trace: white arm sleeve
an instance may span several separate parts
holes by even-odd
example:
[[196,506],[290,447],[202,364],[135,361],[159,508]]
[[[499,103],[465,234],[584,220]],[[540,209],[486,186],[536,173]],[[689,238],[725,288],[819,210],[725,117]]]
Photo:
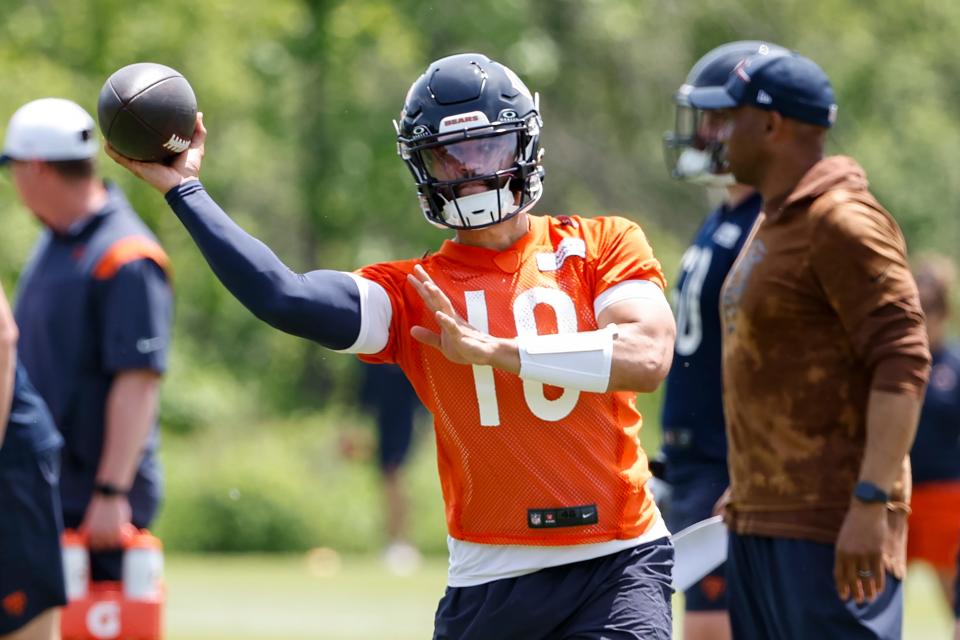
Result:
[[627,280],[610,287],[594,300],[595,319],[599,317],[602,312],[614,304],[629,299],[644,299],[657,301],[661,300],[666,304],[666,298],[662,289],[655,282],[647,280]]
[[360,294],[361,324],[360,330],[355,343],[348,348],[336,351],[341,353],[362,354],[374,354],[383,350],[388,343],[390,328],[392,320],[392,307],[390,299],[384,288],[378,283],[353,273],[347,273],[358,285]]

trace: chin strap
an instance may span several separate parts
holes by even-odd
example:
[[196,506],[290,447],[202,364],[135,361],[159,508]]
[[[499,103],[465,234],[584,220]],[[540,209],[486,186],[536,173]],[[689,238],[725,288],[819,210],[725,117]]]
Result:
[[714,173],[715,167],[713,155],[705,151],[690,148],[686,148],[681,153],[676,163],[675,172],[676,176],[689,182],[709,187],[718,187],[723,188],[735,184],[735,180],[731,173]]
[[519,207],[515,203],[514,193],[505,185],[498,190],[490,190],[460,197],[445,202],[442,212],[444,222],[456,228],[470,228],[490,225],[502,221],[517,211]]

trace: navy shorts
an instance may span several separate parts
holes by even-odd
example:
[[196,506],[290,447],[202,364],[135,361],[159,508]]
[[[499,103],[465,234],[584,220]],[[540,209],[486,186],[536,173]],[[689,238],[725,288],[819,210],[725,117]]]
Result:
[[375,365],[365,364],[362,371],[364,376],[361,391],[361,404],[375,416],[378,432],[378,462],[382,471],[389,472],[398,468],[406,461],[412,440],[416,412],[420,404],[412,386],[401,369],[395,365]]
[[58,484],[60,463],[60,454],[58,448],[36,454],[25,453],[0,460],[0,571],[0,635],[8,634],[20,628],[48,609],[66,604],[66,598],[60,542],[62,523]]
[[379,416],[377,421],[378,433],[378,461],[380,468],[384,471],[390,471],[399,467],[406,461],[411,446],[414,424],[414,408],[399,407],[396,413],[391,413],[389,409],[384,408]]
[[[668,509],[664,512],[668,529],[674,534],[689,526],[712,516],[715,504],[729,485],[729,478],[726,465],[721,464],[668,465],[668,476],[671,490]],[[722,611],[727,608],[725,564],[721,564],[685,592],[685,610],[690,612],[703,611]]]
[[852,600],[845,602],[838,597],[833,576],[835,546],[807,541],[753,536],[740,536],[730,532],[727,568],[729,605],[733,636],[739,640],[807,640],[813,638],[841,638],[845,640],[900,640],[902,630],[903,596],[901,582],[887,573],[884,590],[873,603],[858,605]]
[[448,588],[437,608],[433,640],[536,640],[541,639],[624,640],[628,639],[665,640],[672,637],[671,586],[673,547],[669,539],[664,538],[603,557],[541,570],[531,574],[470,587]]

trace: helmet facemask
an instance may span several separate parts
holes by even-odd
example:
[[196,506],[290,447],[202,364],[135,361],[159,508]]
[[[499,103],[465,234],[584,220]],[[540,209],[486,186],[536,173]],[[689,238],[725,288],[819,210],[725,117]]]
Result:
[[676,119],[674,129],[664,135],[664,152],[669,172],[675,178],[697,183],[705,186],[724,189],[736,183],[726,162],[725,131],[714,121],[704,122],[710,118],[706,112],[694,108],[689,101],[689,94],[696,87],[723,87],[735,67],[744,59],[757,54],[770,55],[786,53],[786,49],[777,45],[757,40],[729,42],[713,49],[701,57],[690,70],[684,83],[674,95]]
[[712,187],[726,187],[735,183],[726,163],[723,140],[714,132],[708,132],[704,122],[705,112],[692,106],[685,97],[693,87],[685,84],[675,96],[675,128],[664,135],[664,155],[672,177],[683,180]]
[[490,123],[483,112],[473,112],[447,117],[441,121],[438,132],[431,132],[425,124],[415,127],[411,137],[398,136],[398,151],[415,177],[423,213],[430,222],[441,226],[459,229],[476,229],[499,223],[531,207],[542,194],[539,141],[540,119],[535,110],[520,118],[515,111],[507,109],[500,113],[497,121]]

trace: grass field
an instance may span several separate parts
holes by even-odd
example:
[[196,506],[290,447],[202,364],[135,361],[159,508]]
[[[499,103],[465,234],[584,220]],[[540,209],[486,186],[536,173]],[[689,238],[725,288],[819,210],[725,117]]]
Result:
[[[167,560],[168,601],[167,616],[167,640],[380,640],[420,640],[430,637],[434,610],[444,588],[446,573],[445,558],[430,558],[416,575],[401,577],[390,575],[376,558],[344,557],[321,553],[308,556],[173,556]],[[930,574],[921,567],[913,571],[907,583],[907,608],[904,637],[908,640],[952,639],[950,619]]]

